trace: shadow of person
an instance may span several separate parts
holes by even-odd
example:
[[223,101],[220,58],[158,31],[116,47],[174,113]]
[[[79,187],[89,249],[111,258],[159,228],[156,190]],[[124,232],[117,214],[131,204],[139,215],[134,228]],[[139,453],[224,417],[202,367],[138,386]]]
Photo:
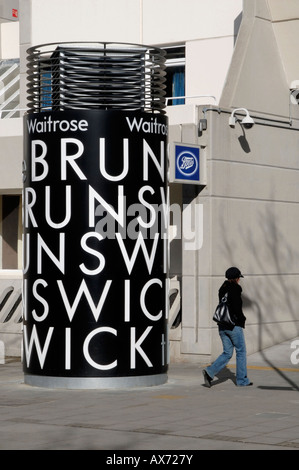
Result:
[[236,385],[236,377],[234,373],[231,370],[226,367],[223,368],[223,369],[216,374],[217,379],[215,382],[215,377],[212,385],[216,385],[227,381],[230,380]]
[[[236,385],[236,377],[234,373],[229,369],[226,367],[225,366],[222,370],[217,373],[213,380],[210,387],[218,385],[227,381],[230,380]],[[205,386],[207,385],[203,384],[204,387],[207,387]]]
[[[278,366],[273,363],[273,360],[270,360],[264,352],[263,347],[263,334],[262,313],[259,305],[257,301],[253,301],[244,295],[243,298],[243,304],[245,308],[248,307],[254,308],[257,314],[259,328],[258,329],[258,351],[261,358],[267,366],[274,370],[289,386],[284,389],[299,391],[299,386],[284,373]],[[259,386],[258,388],[265,389],[271,389],[275,390],[279,389],[276,386],[272,387]]]

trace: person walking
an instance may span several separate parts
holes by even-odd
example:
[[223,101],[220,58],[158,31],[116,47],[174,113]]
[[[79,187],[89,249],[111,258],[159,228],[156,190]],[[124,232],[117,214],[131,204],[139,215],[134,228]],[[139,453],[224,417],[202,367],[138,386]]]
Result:
[[211,383],[217,373],[227,365],[233,354],[234,347],[236,351],[236,382],[237,386],[248,386],[252,385],[247,376],[247,368],[246,345],[243,331],[245,327],[246,318],[242,309],[242,289],[239,284],[240,278],[244,277],[239,269],[235,267],[229,267],[225,274],[226,279],[220,288],[218,293],[219,297],[219,301],[228,292],[228,298],[227,302],[229,306],[230,313],[234,320],[235,326],[225,325],[218,324],[219,333],[223,346],[223,352],[210,366],[206,367],[203,371],[204,382],[207,387],[211,387]]

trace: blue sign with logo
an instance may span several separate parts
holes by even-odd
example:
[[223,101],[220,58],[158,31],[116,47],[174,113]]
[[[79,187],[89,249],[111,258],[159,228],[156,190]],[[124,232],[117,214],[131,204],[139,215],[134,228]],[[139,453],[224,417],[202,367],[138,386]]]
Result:
[[175,179],[180,180],[185,180],[197,182],[200,180],[200,151],[199,147],[192,147],[187,145],[183,145],[175,144]]

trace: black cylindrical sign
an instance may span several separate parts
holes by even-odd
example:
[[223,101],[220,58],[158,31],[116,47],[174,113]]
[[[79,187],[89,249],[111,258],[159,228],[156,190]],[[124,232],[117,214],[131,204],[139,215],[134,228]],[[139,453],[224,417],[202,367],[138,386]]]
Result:
[[23,214],[24,238],[24,369],[26,383],[41,386],[80,388],[93,388],[109,386],[151,385],[163,383],[167,380],[167,312],[168,306],[167,273],[167,196],[166,187],[167,119],[164,115],[140,111],[88,110],[51,111],[29,114],[25,119],[24,201]]

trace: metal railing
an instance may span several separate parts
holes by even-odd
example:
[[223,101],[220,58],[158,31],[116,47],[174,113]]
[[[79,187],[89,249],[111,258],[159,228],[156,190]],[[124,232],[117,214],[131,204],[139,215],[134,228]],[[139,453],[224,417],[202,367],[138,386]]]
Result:
[[167,97],[166,100],[166,106],[168,106],[169,101],[177,100],[182,99],[187,100],[185,99],[206,98],[210,98],[214,99],[214,100],[216,104],[216,97],[212,95],[191,95],[189,96],[186,95],[182,96],[177,96]]
[[23,314],[22,303],[22,283],[21,279],[14,279],[7,280],[1,279],[0,282],[0,364],[4,362],[3,360],[5,356],[21,357],[22,353],[22,318]]
[[164,113],[165,103],[165,51],[150,46],[107,43],[62,43],[36,46],[28,49],[28,103],[29,113],[72,109],[100,109],[139,110],[160,113]]
[[4,118],[19,117],[20,109],[19,110],[20,98],[20,69],[18,60],[4,60],[0,62],[0,118]]

